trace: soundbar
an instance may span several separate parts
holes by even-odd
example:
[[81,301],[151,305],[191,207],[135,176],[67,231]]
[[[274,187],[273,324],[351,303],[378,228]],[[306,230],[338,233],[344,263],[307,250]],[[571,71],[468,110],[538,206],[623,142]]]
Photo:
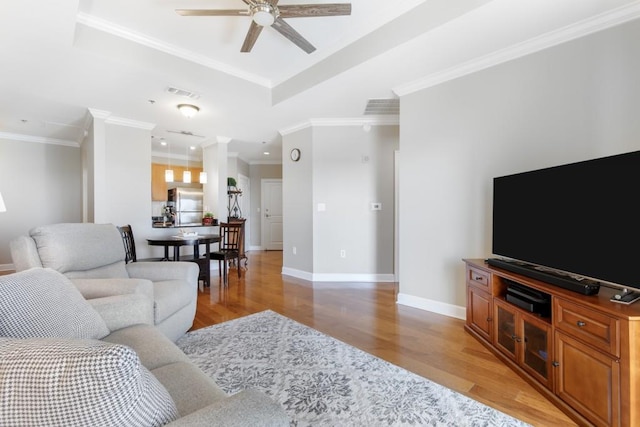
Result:
[[517,273],[546,282],[565,289],[585,295],[595,295],[599,293],[600,283],[587,279],[580,281],[572,278],[549,272],[536,269],[535,266],[525,264],[515,261],[509,261],[496,258],[490,258],[486,260],[489,265]]

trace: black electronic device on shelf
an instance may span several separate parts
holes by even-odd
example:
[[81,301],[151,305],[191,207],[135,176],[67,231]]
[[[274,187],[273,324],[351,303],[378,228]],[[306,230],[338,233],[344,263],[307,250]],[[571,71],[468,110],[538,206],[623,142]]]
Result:
[[507,289],[505,299],[509,302],[527,311],[538,315],[542,317],[549,317],[551,314],[551,296],[545,293],[528,287],[506,279]]

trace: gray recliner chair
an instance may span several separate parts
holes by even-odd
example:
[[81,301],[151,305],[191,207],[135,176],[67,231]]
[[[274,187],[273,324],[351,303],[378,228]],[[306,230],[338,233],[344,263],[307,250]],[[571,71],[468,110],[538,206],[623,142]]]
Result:
[[[10,243],[12,259],[17,272],[36,267],[51,268],[63,274],[71,280],[81,293],[88,300],[123,294],[138,294],[144,296],[148,303],[148,322],[154,325],[171,340],[175,341],[191,328],[195,316],[198,287],[198,265],[188,262],[138,262],[126,264],[124,247],[121,235],[117,227],[112,224],[78,223],[65,223],[37,227],[29,231],[29,236],[20,236]],[[127,313],[122,313],[124,320]]]

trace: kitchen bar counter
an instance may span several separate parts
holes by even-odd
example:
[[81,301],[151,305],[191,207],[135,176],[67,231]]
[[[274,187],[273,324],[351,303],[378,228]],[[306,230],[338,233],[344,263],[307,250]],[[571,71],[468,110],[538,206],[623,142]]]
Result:
[[190,224],[182,225],[174,225],[170,223],[154,222],[152,224],[152,228],[173,228],[177,229],[184,228],[205,227],[214,227],[218,225],[216,222],[214,225],[203,225],[199,223]]

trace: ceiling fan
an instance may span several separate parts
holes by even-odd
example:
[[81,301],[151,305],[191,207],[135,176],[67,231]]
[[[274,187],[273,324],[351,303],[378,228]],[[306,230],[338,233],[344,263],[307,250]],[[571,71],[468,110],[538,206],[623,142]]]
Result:
[[243,0],[249,8],[243,9],[176,9],[177,13],[183,16],[251,16],[252,21],[240,52],[250,52],[262,30],[266,26],[270,26],[299,47],[307,53],[311,53],[317,49],[282,18],[334,16],[351,15],[351,3],[313,4],[285,5],[277,6],[279,0]]

